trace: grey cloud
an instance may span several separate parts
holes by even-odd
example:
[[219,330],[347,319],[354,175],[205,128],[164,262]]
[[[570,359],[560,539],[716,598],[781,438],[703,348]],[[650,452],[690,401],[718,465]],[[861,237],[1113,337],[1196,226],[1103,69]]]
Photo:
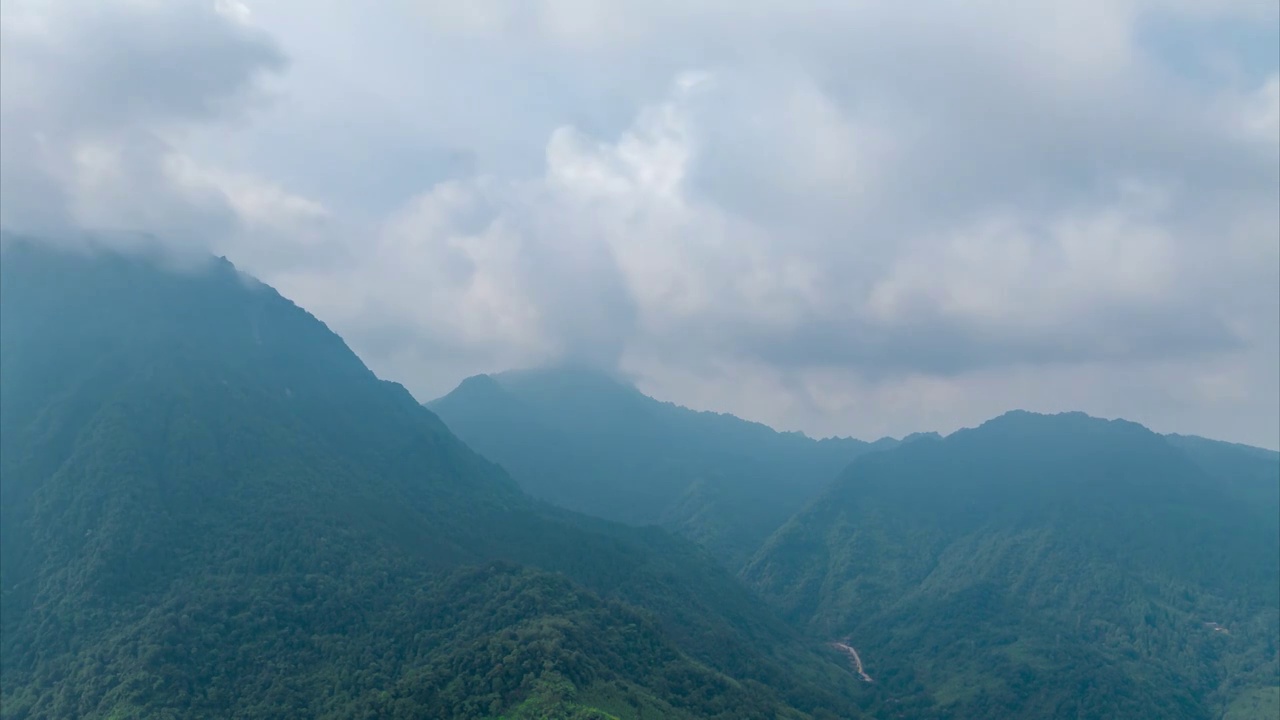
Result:
[[[269,36],[218,11],[215,2],[178,1],[161,3],[81,3],[47,23],[48,33],[5,33],[9,61],[19,63],[11,72],[24,74],[38,72],[41,80],[35,96],[24,103],[40,103],[38,111],[52,113],[63,122],[108,127],[150,121],[161,122],[209,120],[236,110],[259,73],[283,70],[286,60]],[[24,65],[35,57],[39,70]]]
[[800,370],[817,367],[855,368],[863,377],[874,379],[919,373],[950,378],[986,368],[1025,365],[1068,365],[1088,362],[1137,363],[1174,357],[1191,358],[1240,349],[1245,343],[1218,318],[1197,316],[1191,307],[1190,314],[1114,311],[1106,317],[1077,318],[1069,325],[1046,325],[1021,329],[1016,333],[962,326],[942,318],[917,318],[910,325],[882,328],[857,322],[822,319],[800,325],[788,333],[761,337],[744,328],[733,350],[743,356],[754,357],[774,366]]
[[637,321],[637,311],[633,298],[628,294],[622,274],[609,256],[609,250],[590,243],[578,251],[560,246],[567,238],[561,236],[533,246],[522,259],[530,282],[530,294],[542,300],[540,308],[547,318],[546,331],[558,340],[555,360],[586,364],[590,366],[613,369],[619,364],[627,343],[634,337]]
[[270,37],[221,11],[214,2],[116,3],[83,2],[39,3],[18,1],[5,5],[0,41],[0,115],[5,151],[0,161],[0,178],[5,188],[0,219],[9,228],[59,235],[77,227],[124,234],[145,232],[206,248],[234,224],[234,212],[214,190],[176,185],[166,164],[175,136],[191,125],[235,116],[253,98],[257,76],[285,68],[285,59]]
[[[980,392],[1012,403],[1037,378],[1072,378],[1059,400],[1069,410],[1094,372],[1099,387],[1153,383],[1123,396],[1141,412],[1219,417],[1245,407],[1260,428],[1280,428],[1275,412],[1238,399],[1236,386],[1270,382],[1280,287],[1280,125],[1268,114],[1275,53],[1249,53],[1247,73],[1207,69],[1203,57],[1232,50],[1220,22],[1275,27],[1273,3],[1237,0],[1207,6],[1182,0],[1094,0],[1015,6],[992,1],[908,11],[891,5],[744,2],[605,2],[578,8],[554,2],[394,3],[377,7],[261,0],[244,24],[209,2],[5,4],[2,222],[137,229],[173,236],[235,236],[231,256],[334,324],[375,368],[428,397],[471,373],[568,358],[668,380],[669,388],[747,411],[833,431],[871,414],[905,418]],[[1206,391],[1173,408],[1157,400],[1179,378]],[[11,7],[30,8],[53,32],[24,35]],[[691,92],[671,88],[685,70],[708,71],[712,81]],[[111,158],[115,182],[92,183],[84,162]],[[851,428],[896,434],[929,426]],[[1275,33],[1251,35],[1274,51]]]

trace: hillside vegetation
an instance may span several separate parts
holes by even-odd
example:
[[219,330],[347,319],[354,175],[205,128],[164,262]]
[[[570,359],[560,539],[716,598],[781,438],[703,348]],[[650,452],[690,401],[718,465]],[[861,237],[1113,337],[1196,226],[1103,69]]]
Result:
[[500,468],[472,452],[400,386],[379,380],[318,320],[221,260],[181,272],[162,270],[151,260],[109,254],[63,254],[25,243],[8,243],[0,265],[0,330],[0,713],[4,718],[401,717],[835,718],[857,716],[857,690],[837,656],[798,635],[691,544],[656,530],[632,529],[550,508],[528,498]]
[[789,616],[825,637],[844,638],[859,651],[876,683],[879,713],[955,718],[1034,717],[1217,718],[1265,706],[1280,681],[1280,508],[1275,500],[1280,481],[1280,455],[1206,441],[1162,437],[1132,423],[1099,420],[1078,414],[1043,416],[1017,412],[940,440],[923,441],[858,459],[828,491],[774,535],[746,569],[744,577]]

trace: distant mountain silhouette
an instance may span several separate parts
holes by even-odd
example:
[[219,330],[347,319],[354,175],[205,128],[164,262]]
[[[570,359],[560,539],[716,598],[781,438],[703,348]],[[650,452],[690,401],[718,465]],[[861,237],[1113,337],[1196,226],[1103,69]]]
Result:
[[799,433],[784,433],[730,415],[695,411],[649,398],[622,380],[588,369],[571,367],[520,371],[466,379],[451,393],[428,404],[469,446],[503,466],[527,492],[566,508],[635,525],[660,524],[706,546],[732,566],[738,566],[751,555],[767,535],[810,500],[856,456],[898,443],[890,439],[873,444],[847,438],[815,440]]

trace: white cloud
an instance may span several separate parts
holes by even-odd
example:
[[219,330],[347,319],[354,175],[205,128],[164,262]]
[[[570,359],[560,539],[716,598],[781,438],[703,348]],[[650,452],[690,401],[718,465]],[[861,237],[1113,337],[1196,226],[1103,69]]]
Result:
[[0,172],[6,192],[0,207],[0,220],[10,229],[58,234],[73,226],[101,231],[151,233],[206,249],[234,223],[234,212],[210,186],[189,184],[172,171],[186,127],[231,116],[253,98],[257,75],[282,68],[284,60],[267,35],[220,10],[213,2],[32,2],[18,0],[5,4],[0,20],[0,114],[5,150],[0,159]]
[[658,395],[805,429],[873,434],[970,423],[1011,406],[1085,409],[1267,443],[1280,431],[1276,408],[1242,389],[1274,387],[1280,283],[1280,80],[1274,63],[1244,81],[1190,79],[1147,41],[1171,17],[1184,34],[1223,21],[1274,27],[1280,12],[1269,2],[1161,0],[932,4],[927,11],[884,3],[648,2],[406,2],[365,10],[324,2],[12,2],[2,12],[4,224],[149,231],[226,253],[334,324],[375,368],[429,397],[467,374],[570,357],[623,367]]
[[877,281],[866,306],[875,320],[888,323],[901,322],[923,312],[937,315],[951,322],[1023,332],[1044,328],[1056,333],[1079,315],[1175,304],[1178,290],[1177,242],[1150,209],[1130,207],[1122,198],[1118,203],[1029,222],[1016,217],[995,216],[943,238],[930,238],[900,260],[888,274]]

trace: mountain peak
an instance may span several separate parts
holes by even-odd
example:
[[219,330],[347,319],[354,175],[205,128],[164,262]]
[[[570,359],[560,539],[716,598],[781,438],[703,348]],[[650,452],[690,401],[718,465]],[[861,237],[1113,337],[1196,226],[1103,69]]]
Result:
[[436,413],[449,413],[452,408],[472,406],[492,407],[510,402],[509,392],[492,376],[487,374],[477,374],[464,379],[451,391],[445,395],[425,403],[426,407]]
[[491,375],[485,374],[478,374],[464,378],[460,383],[449,395],[458,394],[469,395],[478,394],[485,395],[504,392],[501,386]]
[[1057,413],[1041,413],[1019,409],[1015,409],[1004,413],[981,424],[977,427],[960,431],[956,434],[968,432],[993,432],[1025,434],[1047,434],[1082,432],[1123,432],[1156,436],[1149,429],[1137,423],[1122,419],[1106,419],[1092,416],[1080,411],[1068,411]]
[[899,444],[906,444],[911,442],[924,441],[936,441],[944,439],[937,431],[929,431],[927,432],[917,432],[909,434],[902,439]]
[[854,458],[870,450],[869,444],[848,438],[813,439],[799,432],[782,432],[726,414],[697,411],[649,397],[613,372],[571,364],[501,373],[488,379],[472,378],[429,406],[469,445],[506,468],[528,493],[564,507],[613,520],[643,525],[660,524],[696,540],[732,564],[744,561],[755,545],[830,481]]

